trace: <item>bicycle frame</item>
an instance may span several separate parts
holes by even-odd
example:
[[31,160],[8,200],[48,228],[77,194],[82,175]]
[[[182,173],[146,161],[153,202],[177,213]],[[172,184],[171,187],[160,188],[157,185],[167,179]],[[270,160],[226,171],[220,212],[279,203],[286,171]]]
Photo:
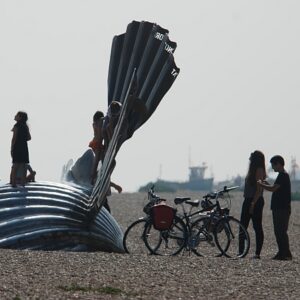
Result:
[[[175,204],[180,206],[182,211],[182,215],[177,214],[184,222],[187,228],[188,232],[188,238],[187,242],[185,246],[190,251],[194,244],[193,240],[192,231],[192,226],[203,217],[208,217],[209,220],[201,232],[204,236],[203,240],[212,242],[211,234],[213,226],[221,219],[229,217],[229,209],[227,208],[223,209],[220,204],[219,199],[222,196],[226,193],[230,200],[229,191],[238,188],[236,187],[227,188],[225,185],[224,189],[214,193],[210,193],[203,196],[206,202],[211,199],[215,199],[215,204],[211,204],[208,208],[203,208],[192,213],[194,207],[192,204],[188,212],[185,205],[189,202],[184,201],[177,204],[174,199]],[[193,221],[193,216],[200,216],[195,219]],[[232,231],[230,230],[231,237],[233,237]]]

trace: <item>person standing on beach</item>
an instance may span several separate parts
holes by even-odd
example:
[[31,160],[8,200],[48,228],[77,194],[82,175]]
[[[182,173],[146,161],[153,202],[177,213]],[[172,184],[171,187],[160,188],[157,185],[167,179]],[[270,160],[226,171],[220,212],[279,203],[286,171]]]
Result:
[[10,182],[13,187],[16,187],[17,179],[17,172],[21,173],[20,174],[20,184],[24,186],[26,182],[26,164],[29,164],[29,154],[27,142],[31,139],[31,135],[27,123],[28,117],[26,112],[20,111],[15,115],[14,121],[15,119],[16,123],[12,129],[13,135],[11,143],[11,147],[12,167],[10,177]]
[[274,231],[278,248],[278,253],[272,259],[279,260],[292,260],[292,255],[290,251],[289,242],[289,238],[287,233],[288,229],[289,220],[291,212],[291,184],[289,175],[284,168],[285,163],[283,157],[279,155],[271,157],[270,163],[274,171],[279,173],[273,185],[263,181],[259,180],[258,183],[261,187],[267,190],[272,192],[271,205],[273,220]]
[[[252,258],[260,259],[260,255],[262,248],[264,240],[264,234],[262,224],[262,219],[264,203],[263,192],[263,188],[256,182],[259,180],[264,181],[266,178],[265,159],[264,155],[261,151],[255,150],[250,156],[249,160],[250,160],[248,172],[245,179],[244,197],[244,201],[242,207],[241,216],[240,220],[242,224],[247,229],[251,218],[252,219],[253,227],[255,232],[256,240],[256,249],[255,254]],[[239,246],[240,253],[243,252],[244,242],[243,237],[240,237]]]

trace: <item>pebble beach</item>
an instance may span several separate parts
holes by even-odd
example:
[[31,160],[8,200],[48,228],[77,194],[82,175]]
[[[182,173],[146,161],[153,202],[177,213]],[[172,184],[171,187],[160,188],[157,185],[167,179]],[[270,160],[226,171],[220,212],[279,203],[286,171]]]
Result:
[[[291,249],[293,256],[293,261],[275,261],[271,259],[277,252],[277,247],[273,231],[270,207],[270,193],[265,193],[264,222],[265,241],[260,260],[251,259],[254,253],[255,242],[251,223],[248,231],[251,238],[251,247],[248,255],[242,259],[232,259],[224,257],[199,257],[193,254],[184,253],[171,257],[164,257],[145,254],[134,255],[99,252],[28,251],[0,249],[0,299],[135,299],[285,299],[300,299],[300,201],[293,201],[289,232]],[[147,202],[147,193],[124,193],[122,194],[113,194],[109,198],[112,214],[124,232],[129,225],[139,217],[143,216],[142,208]],[[238,219],[243,199],[241,192],[232,192],[231,214]],[[175,196],[188,196],[194,199],[201,198],[205,192],[199,193],[184,191],[176,194],[168,193],[159,194],[171,204]]]

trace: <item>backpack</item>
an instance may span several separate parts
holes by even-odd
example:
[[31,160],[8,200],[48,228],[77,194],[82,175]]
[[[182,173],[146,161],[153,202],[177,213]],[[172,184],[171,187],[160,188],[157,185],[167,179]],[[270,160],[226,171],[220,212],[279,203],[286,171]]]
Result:
[[165,204],[159,203],[161,204],[154,205],[151,209],[151,214],[153,225],[156,230],[166,230],[171,228],[176,213],[175,209]]

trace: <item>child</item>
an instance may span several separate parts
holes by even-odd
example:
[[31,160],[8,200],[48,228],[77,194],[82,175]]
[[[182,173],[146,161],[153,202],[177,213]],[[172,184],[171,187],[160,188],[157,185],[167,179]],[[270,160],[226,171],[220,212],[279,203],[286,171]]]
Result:
[[32,139],[30,133],[27,123],[28,117],[26,112],[19,111],[15,116],[14,120],[17,121],[12,130],[13,134],[11,145],[12,167],[10,177],[10,182],[13,187],[16,187],[17,172],[20,172],[20,184],[24,186],[26,181],[26,166],[29,162],[29,155],[27,142]]
[[108,145],[113,135],[113,133],[118,121],[122,106],[122,103],[113,100],[109,106],[107,115],[104,119],[103,127],[102,132],[104,140],[104,144],[105,150],[106,151],[108,147]]
[[104,156],[103,140],[102,131],[104,116],[103,112],[99,111],[96,111],[93,117],[93,122],[92,126],[93,126],[94,135],[93,140],[89,143],[89,147],[94,151],[95,156],[92,169],[91,182],[93,184],[96,178],[98,165],[100,160],[103,160]]
[[287,233],[289,220],[291,212],[291,186],[289,174],[285,171],[284,166],[284,159],[279,154],[271,158],[270,162],[274,171],[279,173],[273,185],[270,185],[269,183],[259,180],[258,182],[260,186],[267,190],[272,192],[271,204],[271,208],[273,217],[273,221],[274,231],[278,248],[278,253],[272,259],[279,260],[292,260],[292,255],[290,251],[289,242],[289,238]]

